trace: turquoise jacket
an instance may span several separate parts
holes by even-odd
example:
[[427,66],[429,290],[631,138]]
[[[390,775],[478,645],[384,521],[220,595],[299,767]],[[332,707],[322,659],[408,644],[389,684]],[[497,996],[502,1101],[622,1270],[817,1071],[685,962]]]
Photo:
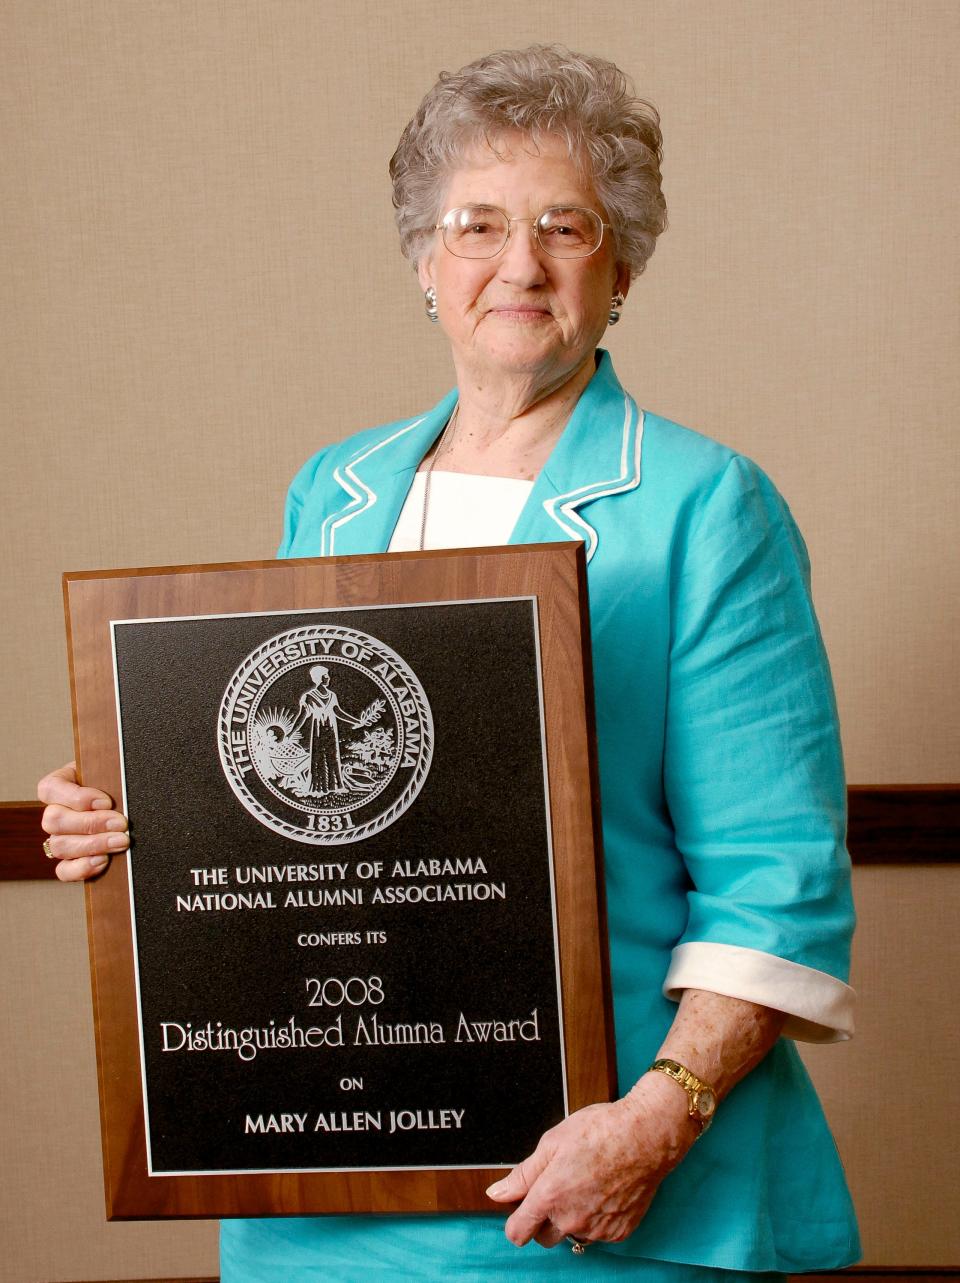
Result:
[[[597,371],[535,484],[511,539],[514,544],[580,539],[586,543],[619,1085],[625,1092],[649,1066],[677,1009],[661,992],[674,949],[691,941],[742,946],[846,979],[853,920],[845,839],[845,787],[829,670],[810,598],[806,549],[783,500],[754,463],[695,433],[639,409],[617,380],[609,356],[601,354]],[[782,1038],[769,1056],[724,1100],[713,1126],[663,1184],[649,1212],[631,1239],[610,1252],[736,1270],[792,1272],[843,1266],[857,1259],[859,1246],[854,1214],[833,1140],[792,1041]],[[298,473],[289,492],[281,556],[300,557],[385,551],[418,465],[442,429],[457,399],[455,391],[421,417],[366,431],[320,452]],[[326,1222],[330,1234],[357,1232],[359,1252],[371,1222]],[[422,1231],[444,1235],[449,1220],[436,1220]]]

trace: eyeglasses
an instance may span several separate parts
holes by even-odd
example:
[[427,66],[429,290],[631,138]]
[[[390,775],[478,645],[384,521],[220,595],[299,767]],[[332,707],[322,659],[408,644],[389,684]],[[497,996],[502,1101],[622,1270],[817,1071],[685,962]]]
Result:
[[578,207],[549,207],[533,219],[511,218],[499,208],[486,205],[473,205],[449,210],[434,229],[441,232],[444,245],[455,256],[467,259],[485,259],[495,257],[507,245],[514,223],[529,222],[537,244],[546,254],[559,259],[574,259],[588,257],[600,247],[605,228],[610,228],[594,210]]

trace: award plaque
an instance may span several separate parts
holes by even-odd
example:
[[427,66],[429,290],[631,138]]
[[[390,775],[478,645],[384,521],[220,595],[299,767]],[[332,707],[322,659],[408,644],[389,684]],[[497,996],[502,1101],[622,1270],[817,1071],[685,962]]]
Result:
[[130,817],[131,848],[86,888],[99,1075],[107,1215],[111,1218],[494,1210],[483,1189],[533,1150],[543,1132],[577,1108],[610,1098],[615,1088],[591,717],[590,668],[582,544],[67,574],[64,578],[78,764],[82,779],[110,791]]

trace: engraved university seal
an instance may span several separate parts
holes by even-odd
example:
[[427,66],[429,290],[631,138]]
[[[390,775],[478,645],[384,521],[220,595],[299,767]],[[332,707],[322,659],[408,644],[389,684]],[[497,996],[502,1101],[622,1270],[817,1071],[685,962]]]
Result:
[[411,805],[426,780],[433,752],[433,725],[430,707],[421,683],[404,659],[378,639],[357,630],[333,624],[317,624],[290,630],[272,637],[247,656],[232,675],[222,699],[218,725],[219,752],[226,778],[241,804],[263,825],[296,841],[324,846],[357,842],[389,826]]

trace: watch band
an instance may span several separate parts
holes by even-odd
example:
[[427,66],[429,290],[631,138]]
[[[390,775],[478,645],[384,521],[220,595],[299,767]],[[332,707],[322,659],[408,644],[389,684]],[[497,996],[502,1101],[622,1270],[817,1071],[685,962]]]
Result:
[[712,1123],[716,1108],[717,1098],[715,1089],[692,1073],[689,1069],[672,1059],[662,1058],[655,1061],[648,1072],[653,1071],[661,1072],[672,1078],[686,1091],[689,1102],[688,1114],[699,1126],[698,1136],[703,1134]]

